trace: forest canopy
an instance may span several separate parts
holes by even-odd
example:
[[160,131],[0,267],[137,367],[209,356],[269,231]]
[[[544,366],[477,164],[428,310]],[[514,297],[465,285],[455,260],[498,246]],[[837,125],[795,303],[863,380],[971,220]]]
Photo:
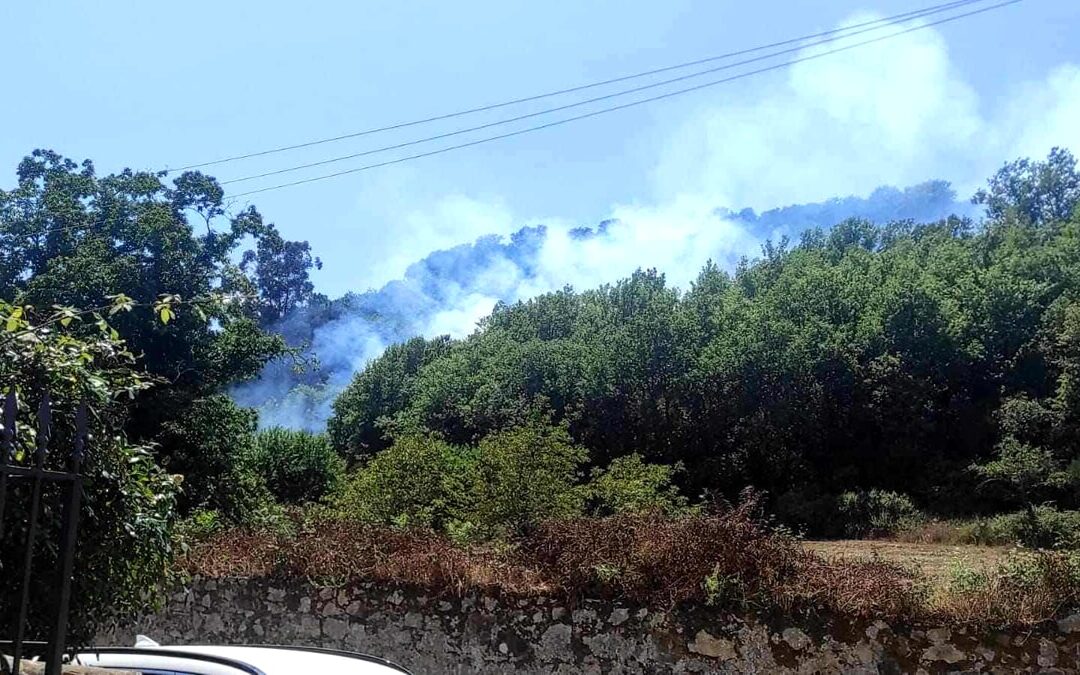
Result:
[[[1007,163],[973,199],[986,218],[948,217],[928,223],[850,219],[772,243],[731,271],[707,263],[687,289],[676,288],[652,268],[595,289],[564,289],[510,304],[501,302],[466,339],[416,336],[392,345],[355,375],[337,399],[325,433],[261,428],[258,412],[232,399],[238,385],[274,368],[304,367],[307,351],[279,329],[338,318],[352,309],[318,295],[308,273],[321,264],[305,241],[288,241],[252,207],[231,213],[216,179],[193,171],[176,176],[130,171],[104,176],[49,151],[36,151],[19,165],[17,186],[0,193],[0,394],[18,393],[21,425],[31,429],[33,406],[49,391],[65,413],[90,396],[98,439],[88,448],[86,519],[96,529],[83,539],[73,632],[87,636],[108,611],[100,589],[108,588],[117,612],[139,606],[147,586],[166,578],[173,553],[231,527],[286,536],[309,517],[423,532],[465,546],[493,540],[526,540],[551,523],[614,517],[695,518],[751,489],[785,526],[814,535],[864,537],[895,533],[927,518],[994,518],[976,539],[1080,549],[1080,176],[1072,155],[1055,149],[1046,160]],[[924,191],[939,205],[953,193],[937,182],[922,192],[881,193],[909,211]],[[20,526],[4,530],[4,570],[14,567]],[[331,390],[305,384],[302,395],[321,402]],[[0,583],[5,612],[16,587]],[[54,510],[43,515],[46,532],[59,526]],[[42,552],[42,569],[49,567],[53,549]],[[109,553],[122,540],[127,555]]]
[[[1080,182],[1072,155],[1056,149],[1045,162],[1017,161],[1002,168],[973,200],[988,207],[985,222],[953,217],[933,223],[848,221],[804,232],[798,242],[767,243],[759,260],[745,261],[730,274],[710,262],[687,290],[672,288],[658,270],[644,270],[599,289],[578,291],[571,288],[496,308],[473,335],[461,340],[415,338],[389,349],[356,377],[335,403],[328,430],[337,449],[357,463],[379,454],[403,434],[433,434],[455,444],[472,445],[491,434],[522,425],[539,413],[567,427],[572,442],[586,448],[592,468],[636,452],[649,462],[684,465],[679,487],[692,499],[709,492],[730,495],[749,484],[768,491],[781,514],[795,523],[822,527],[835,496],[845,491],[879,489],[908,493],[923,507],[944,516],[1012,508],[1046,499],[1076,506],[1076,482],[1063,478],[1080,470],[1080,388]],[[1022,485],[972,465],[1037,461],[1062,479]]]

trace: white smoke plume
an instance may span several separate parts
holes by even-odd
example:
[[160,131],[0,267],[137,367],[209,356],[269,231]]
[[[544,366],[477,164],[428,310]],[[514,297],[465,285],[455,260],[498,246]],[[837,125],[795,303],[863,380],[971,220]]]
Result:
[[[983,101],[953,65],[943,34],[932,29],[890,41],[797,65],[748,95],[719,90],[677,125],[653,167],[654,193],[645,204],[614,205],[604,225],[587,237],[557,217],[532,220],[546,226],[529,246],[519,246],[506,237],[526,222],[501,200],[489,203],[462,196],[436,197],[426,209],[415,202],[399,217],[412,239],[430,242],[433,251],[471,242],[482,233],[497,235],[483,243],[484,255],[473,256],[461,248],[443,252],[437,264],[462,263],[434,273],[430,257],[403,270],[407,262],[388,247],[380,273],[385,278],[404,277],[379,291],[387,310],[400,315],[393,331],[380,328],[364,313],[349,314],[317,329],[312,346],[323,362],[331,393],[339,389],[390,341],[415,334],[465,336],[498,300],[511,302],[571,285],[581,289],[616,280],[639,268],[656,267],[676,286],[685,287],[709,258],[729,268],[742,256],[755,256],[768,232],[755,231],[742,220],[716,211],[722,205],[764,208],[854,194],[866,195],[881,185],[908,185],[938,177],[950,180],[964,199],[1004,162],[1021,156],[1042,157],[1055,145],[1080,150],[1080,68],[1064,63],[1040,81],[1021,84],[1013,95],[994,102]],[[264,406],[263,423],[319,429],[330,412],[327,399],[317,407]],[[281,395],[279,384],[266,377],[237,391],[240,402],[257,405]],[[852,23],[872,18],[858,15]]]

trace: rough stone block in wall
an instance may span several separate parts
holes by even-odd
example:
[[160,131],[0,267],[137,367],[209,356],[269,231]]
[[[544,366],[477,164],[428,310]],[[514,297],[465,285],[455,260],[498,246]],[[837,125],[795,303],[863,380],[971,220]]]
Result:
[[519,598],[476,595],[454,598],[364,584],[338,588],[263,580],[194,580],[190,586],[173,594],[163,611],[102,632],[97,643],[131,645],[137,632],[146,634],[164,644],[300,644],[365,652],[395,661],[417,674],[454,673],[853,673],[1020,672],[1075,673],[1080,669],[1080,614],[1029,633],[977,633],[959,628],[890,626],[883,622],[839,623],[812,617],[758,617],[729,615],[696,608],[671,610],[585,600],[573,606],[551,598]]

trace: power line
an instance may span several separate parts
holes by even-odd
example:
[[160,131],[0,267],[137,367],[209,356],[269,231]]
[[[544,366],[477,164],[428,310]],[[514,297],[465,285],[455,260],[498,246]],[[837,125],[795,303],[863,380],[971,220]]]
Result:
[[431,156],[525,134],[668,98],[783,68],[861,47],[997,9],[1018,3],[1023,0],[1008,0],[997,4],[885,35],[758,69],[655,96],[618,105],[536,126],[425,152],[314,177],[248,191],[236,194],[230,197],[241,197],[328,179]]
[[[817,46],[898,25],[903,21],[891,22],[840,35],[836,35],[814,42],[680,76],[567,104],[470,127],[327,159],[222,181],[222,185],[234,184],[331,164],[439,140],[512,123],[620,97],[723,71],[793,53]],[[950,7],[944,10],[936,9],[908,19],[920,18],[956,8]],[[967,0],[981,2],[987,0]]]
[[346,134],[289,145],[187,165],[176,169],[164,169],[168,171],[181,171],[211,166],[314,146],[473,114],[631,80],[783,46],[855,30],[872,25],[883,24],[919,17],[950,9],[954,9],[988,0],[957,0],[952,2],[935,5],[879,19],[754,47],[591,83],[429,117]]

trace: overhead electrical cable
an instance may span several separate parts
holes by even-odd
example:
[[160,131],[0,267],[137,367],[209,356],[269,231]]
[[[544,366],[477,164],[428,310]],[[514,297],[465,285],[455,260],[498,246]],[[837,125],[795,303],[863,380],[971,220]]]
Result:
[[695,66],[765,50],[852,31],[866,27],[912,19],[987,1],[983,0],[956,0],[952,2],[934,5],[882,18],[749,48],[600,81],[433,116],[339,135],[191,164],[166,171],[181,171],[206,167],[335,142],[454,118],[581,91]]
[[222,181],[222,185],[234,184],[331,164],[422,144],[470,133],[588,105],[602,101],[614,99],[723,71],[771,59],[777,57],[898,25],[905,21],[897,21],[890,24],[884,24],[822,39],[818,41],[714,67],[680,76],[558,106],[474,126],[335,157]]
[[230,197],[241,197],[319,181],[432,156],[550,128],[665,99],[792,66],[801,63],[881,42],[907,34],[955,21],[1018,3],[1023,0],[1008,0],[993,5],[906,29],[885,35],[738,74],[732,76],[661,94],[539,125],[446,147],[313,177],[237,193]]

